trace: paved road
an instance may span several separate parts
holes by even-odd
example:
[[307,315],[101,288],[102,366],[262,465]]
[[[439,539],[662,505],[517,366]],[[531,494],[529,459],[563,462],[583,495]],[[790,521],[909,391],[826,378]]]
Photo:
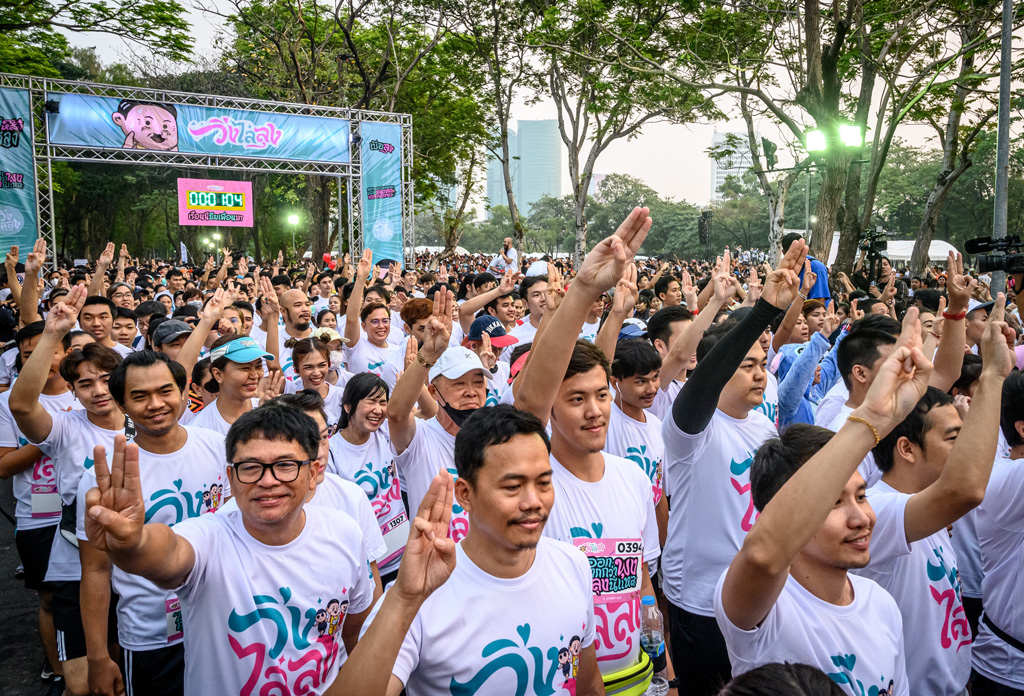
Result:
[[[22,581],[13,579],[19,560],[15,543],[14,526],[6,518],[0,517],[0,694],[7,696],[41,696],[46,694],[49,686],[39,679],[44,657],[38,636],[37,620],[38,602],[36,594],[25,589]],[[14,502],[9,481],[0,481],[0,507],[9,514],[13,514]]]

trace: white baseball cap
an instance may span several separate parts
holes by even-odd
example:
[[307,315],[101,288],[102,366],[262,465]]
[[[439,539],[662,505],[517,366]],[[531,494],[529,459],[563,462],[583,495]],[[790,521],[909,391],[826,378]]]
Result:
[[432,383],[438,376],[444,376],[449,379],[457,379],[474,370],[481,370],[485,375],[489,374],[476,354],[471,350],[462,346],[448,348],[430,369],[428,375],[428,381]]

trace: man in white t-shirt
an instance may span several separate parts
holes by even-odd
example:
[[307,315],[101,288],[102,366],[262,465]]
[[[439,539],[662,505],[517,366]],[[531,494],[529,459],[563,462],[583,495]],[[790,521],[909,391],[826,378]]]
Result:
[[1020,610],[1024,603],[1024,507],[1020,504],[1024,496],[1024,372],[1016,371],[1008,376],[1003,385],[1000,428],[1009,448],[1009,452],[996,458],[984,500],[976,511],[976,528],[983,564],[982,594],[984,601],[984,610],[977,637],[972,647],[972,693],[976,696],[1000,696],[1024,694],[1024,613]]
[[[593,344],[576,338],[595,301],[609,288],[623,280],[622,291],[635,272],[631,260],[652,225],[647,209],[635,208],[610,238],[599,243],[587,256],[557,310],[558,327],[548,326],[537,336],[516,397],[516,405],[535,414],[543,422],[550,422],[552,480],[557,496],[544,535],[575,545],[591,559],[592,568],[600,570],[616,563],[632,569],[618,576],[618,587],[605,582],[608,576],[595,574],[595,613],[599,626],[609,627],[598,632],[596,647],[598,665],[604,678],[636,665],[641,656],[640,627],[629,619],[639,612],[640,595],[654,595],[649,569],[661,554],[650,479],[634,462],[604,453],[612,401],[609,385],[610,367],[604,353]],[[625,625],[620,632],[610,628]]]
[[[567,690],[580,696],[604,693],[596,660],[594,603],[590,593],[591,571],[586,557],[570,546],[541,535],[555,499],[547,436],[539,420],[506,404],[475,411],[457,437],[455,461],[459,476],[455,484],[455,498],[471,519],[467,535],[457,546],[457,563],[450,579],[424,603],[405,638],[391,673],[387,696],[398,696],[404,689],[419,696],[447,696],[452,693],[495,693],[550,694]],[[376,606],[367,625],[372,629],[393,587]]]
[[84,305],[79,313],[79,322],[82,329],[91,335],[99,343],[120,353],[123,357],[132,352],[131,348],[123,345],[114,339],[112,332],[116,307],[112,301],[103,296],[96,295],[87,298]]
[[893,596],[901,612],[905,636],[913,637],[906,644],[906,673],[916,695],[935,696],[960,693],[966,688],[971,672],[971,630],[962,601],[957,559],[947,528],[982,501],[997,449],[1001,388],[1015,361],[1002,332],[1005,327],[1001,314],[991,319],[982,342],[986,363],[966,418],[962,422],[951,396],[931,386],[915,407],[874,449],[874,460],[883,477],[869,492],[867,496],[877,519],[872,535],[870,565],[856,572],[877,582]]
[[[750,468],[754,453],[763,442],[777,435],[775,424],[760,410],[766,389],[766,355],[758,340],[775,317],[798,296],[797,270],[805,266],[806,247],[799,241],[792,245],[777,269],[767,276],[761,296],[747,315],[734,324],[727,323],[711,326],[697,346],[698,362],[662,422],[666,453],[666,492],[671,502],[667,536],[662,562],[663,589],[669,605],[672,656],[679,674],[688,677],[694,694],[714,694],[729,678],[731,670],[726,644],[714,617],[713,596],[716,582],[740,548],[757,515],[750,494]],[[726,258],[716,268],[715,278],[723,279],[728,275]]]
[[389,389],[393,390],[400,374],[404,371],[405,367],[404,361],[409,341],[416,341],[418,346],[423,340],[426,324],[433,311],[432,301],[425,298],[415,298],[407,301],[401,311],[401,317],[404,324],[407,337],[399,349],[394,350],[391,357],[381,370],[380,376],[388,385]]
[[[454,463],[455,438],[466,419],[476,410],[485,406],[487,390],[487,373],[478,356],[466,347],[448,347],[452,323],[452,307],[455,303],[451,292],[444,288],[435,293],[432,314],[425,327],[423,343],[412,362],[399,379],[388,403],[388,427],[399,475],[405,485],[410,509],[417,509],[437,471],[444,469],[457,476]],[[456,502],[452,510],[450,537],[457,542],[465,536],[468,526],[468,516]],[[413,413],[416,402],[423,396],[424,388],[440,408],[435,417],[425,420],[417,419]]]
[[[109,375],[110,395],[135,426],[134,448],[141,477],[137,479],[147,510],[135,509],[139,523],[172,525],[216,510],[232,493],[225,473],[224,436],[207,430],[178,425],[186,383],[184,368],[161,353],[147,350],[133,352]],[[91,685],[102,679],[102,688],[112,692],[121,681],[120,673],[107,651],[108,617],[112,587],[119,597],[117,605],[118,641],[122,648],[127,693],[182,694],[185,661],[180,608],[176,594],[122,568],[112,568],[103,546],[96,546],[87,536],[86,522],[94,519],[86,513],[95,501],[86,501],[91,489],[97,486],[101,474],[99,459],[108,456],[105,447],[97,446],[93,454],[94,466],[86,466],[78,487],[76,531],[82,567],[82,619],[85,633]],[[119,434],[114,441],[125,442]]]
[[910,412],[924,393],[932,367],[922,353],[917,311],[910,309],[899,345],[881,368],[867,397],[837,434],[815,426],[796,424],[758,449],[751,471],[752,496],[761,515],[715,587],[714,611],[726,641],[734,675],[774,662],[805,663],[822,669],[850,696],[876,692],[904,696],[911,693],[905,669],[903,625],[894,599],[873,581],[847,572],[868,565],[874,515],[866,496],[866,484],[856,469],[868,451]]
[[[520,292],[529,312],[509,334],[516,339],[520,345],[532,343],[543,318],[547,300],[548,277],[544,276],[527,276],[520,285]],[[502,352],[501,359],[508,362],[511,355],[511,348]]]
[[97,487],[87,492],[87,535],[119,568],[177,595],[189,658],[184,671],[184,694],[240,693],[246,690],[284,688],[290,693],[301,687],[311,694],[321,694],[337,673],[341,644],[351,653],[373,599],[373,583],[368,570],[366,542],[356,521],[343,512],[304,503],[307,494],[315,489],[320,437],[314,420],[290,406],[270,404],[243,415],[233,426],[225,442],[226,470],[238,508],[171,526],[144,521],[147,515],[144,483],[140,488],[138,448],[118,440],[108,475],[106,461],[97,461]]
[[286,379],[293,380],[297,378],[292,359],[292,349],[284,346],[288,339],[301,339],[308,338],[313,332],[311,321],[311,306],[308,296],[300,290],[290,289],[282,293],[279,298],[280,310],[284,320],[284,331],[280,335],[281,346],[278,355]]
[[73,327],[86,294],[85,286],[74,286],[62,302],[54,305],[47,317],[44,331],[32,355],[26,362],[10,393],[10,410],[25,438],[53,461],[56,478],[56,488],[61,500],[64,521],[53,534],[46,580],[54,585],[53,603],[58,652],[67,689],[74,694],[89,692],[85,637],[81,616],[80,593],[81,567],[74,529],[75,505],[79,482],[86,468],[92,465],[93,448],[100,444],[112,448],[115,435],[125,433],[125,417],[110,395],[108,384],[109,375],[121,361],[120,354],[96,342],[89,343],[80,350],[71,352],[60,364],[60,374],[83,409],[49,412],[41,402],[52,365],[49,356],[62,349],[62,339]]
[[503,241],[502,248],[489,264],[488,270],[496,275],[502,274],[508,271],[519,271],[518,257],[518,253],[514,247],[512,238],[506,237]]

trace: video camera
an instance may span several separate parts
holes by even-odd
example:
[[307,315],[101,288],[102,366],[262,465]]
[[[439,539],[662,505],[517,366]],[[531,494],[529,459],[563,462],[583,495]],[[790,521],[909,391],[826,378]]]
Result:
[[886,239],[889,235],[880,224],[872,230],[866,230],[861,237],[859,244],[859,248],[867,253],[867,257],[869,261],[879,259],[887,249],[888,244],[888,240]]
[[996,239],[986,236],[972,239],[965,242],[965,252],[972,255],[979,255],[976,261],[979,272],[986,273],[996,271],[1002,271],[1010,275],[1024,273],[1024,253],[1019,253],[1022,246],[1020,236],[1011,236],[1001,239]]

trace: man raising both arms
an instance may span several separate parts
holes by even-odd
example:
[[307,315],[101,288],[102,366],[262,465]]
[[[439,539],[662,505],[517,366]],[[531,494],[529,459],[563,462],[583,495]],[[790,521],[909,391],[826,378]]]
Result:
[[925,392],[932,367],[922,353],[917,309],[908,310],[900,341],[881,368],[863,403],[849,416],[848,421],[835,435],[821,428],[802,424],[791,426],[780,439],[768,441],[758,450],[751,474],[752,494],[761,515],[715,589],[715,613],[726,639],[735,675],[768,663],[789,662],[809,664],[825,671],[849,694],[857,696],[870,692],[907,696],[910,692],[905,671],[903,625],[894,599],[873,581],[846,572],[867,566],[874,516],[866,495],[866,483],[856,470],[866,453],[903,420]]

